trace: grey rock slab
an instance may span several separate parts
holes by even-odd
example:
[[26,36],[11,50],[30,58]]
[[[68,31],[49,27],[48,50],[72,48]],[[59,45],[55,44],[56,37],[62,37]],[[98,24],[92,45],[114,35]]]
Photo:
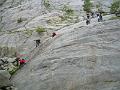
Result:
[[[28,23],[30,23],[26,26],[29,28],[32,28],[33,26],[31,27],[30,25],[34,24],[35,25],[42,24],[41,22],[40,24],[39,16],[43,15],[44,13],[42,12],[48,13],[48,12],[47,8],[44,7],[43,2],[42,0],[1,0],[0,3],[1,4],[0,9],[0,15],[2,18],[1,23],[0,21],[0,26],[4,31],[7,30],[16,30],[21,28]],[[60,11],[64,6],[65,5],[69,5],[75,12],[76,10],[78,14],[79,12],[79,15],[84,15],[81,13],[84,13],[82,8],[83,8],[82,6],[84,2],[82,1],[84,0],[76,0],[78,1],[72,0],[49,0],[49,2],[51,6],[51,8],[50,6],[52,12],[56,11]],[[103,0],[102,2],[99,0],[95,1],[96,5],[97,4],[100,2],[102,4],[106,4],[102,6],[105,8],[109,7],[111,2],[113,1],[111,0]],[[21,23],[17,23],[17,21],[20,17],[21,18],[23,19]],[[37,21],[31,20],[36,17],[37,17],[38,17]]]
[[15,61],[16,58],[8,58],[8,60],[7,61],[11,63]]
[[0,87],[7,86],[11,86],[12,84],[9,79],[10,77],[10,73],[9,75],[8,71],[4,70],[0,70]]
[[57,31],[58,35],[57,35],[53,38],[49,38],[44,44],[44,46],[41,46],[40,49],[41,50],[34,59],[33,59],[15,75],[12,79],[15,83],[15,84],[18,89],[19,90],[23,89],[24,90],[119,90],[120,88],[120,70],[119,72],[120,66],[120,29],[119,24],[120,26],[120,21],[118,20],[113,20],[111,21],[107,21],[90,25],[86,26],[87,25],[80,25],[80,23],[66,27],[63,29]]

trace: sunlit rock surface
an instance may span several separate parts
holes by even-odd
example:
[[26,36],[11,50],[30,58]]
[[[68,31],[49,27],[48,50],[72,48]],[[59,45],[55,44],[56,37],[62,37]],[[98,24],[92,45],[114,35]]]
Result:
[[[69,6],[71,8],[75,11],[77,11],[78,15],[85,15],[81,13],[84,13],[83,10],[82,4],[83,6],[84,2],[83,0],[48,0],[50,5],[50,7],[48,8],[45,7],[43,1],[45,0],[1,0],[0,3],[0,30],[4,31],[9,30],[9,31],[14,30],[22,29],[22,30],[26,28],[24,27],[31,28],[32,28],[36,26],[37,23],[37,26],[42,25],[44,26],[43,22],[39,17],[44,14],[51,13],[58,11],[61,11],[65,5]],[[91,1],[95,4],[93,5],[98,5],[98,4],[102,5],[103,10],[107,10],[106,7],[107,9],[110,5],[112,1],[113,0],[93,0]],[[35,23],[32,25],[36,25],[34,26],[29,26],[29,23]]]
[[[51,12],[55,12],[56,10],[60,11],[60,9],[62,9],[64,5],[66,5],[70,2],[72,3],[68,4],[71,6],[69,7],[74,7],[74,10],[82,9],[82,7],[83,1],[81,0],[74,1],[75,0],[65,0],[63,1],[59,0],[55,1],[57,0],[51,0],[49,1],[50,5],[50,11],[45,7],[43,1],[45,0],[1,0],[0,3],[0,30],[16,30],[22,28],[24,29],[27,24],[31,22],[37,24],[38,24],[37,20],[38,22],[39,20],[39,24],[43,24],[41,23],[40,22],[39,16],[40,16],[47,13]],[[79,1],[80,4],[78,5],[77,1]],[[35,21],[32,19],[36,19],[36,21]],[[20,18],[21,20],[19,23]]]
[[19,71],[17,73],[13,78],[13,80],[18,90],[120,90],[120,27],[120,23],[119,19],[114,21],[108,21],[101,23],[91,25],[87,26],[81,26],[77,28],[74,27],[74,29],[69,28],[64,30],[59,30],[57,36],[53,38],[50,38],[47,42],[44,47],[39,47],[40,51],[35,59],[33,59],[25,66]]

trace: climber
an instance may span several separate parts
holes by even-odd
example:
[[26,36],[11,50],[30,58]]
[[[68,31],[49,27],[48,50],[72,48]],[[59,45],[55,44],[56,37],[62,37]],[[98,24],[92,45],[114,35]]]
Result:
[[101,22],[103,20],[101,12],[99,16],[100,20]]
[[19,59],[20,67],[21,67],[25,64],[26,64],[27,61],[24,59]]
[[86,25],[90,24],[90,19],[86,19]]
[[87,14],[86,25],[90,24],[90,16],[88,12]]
[[91,12],[91,15],[93,19],[94,17],[94,12]]
[[98,12],[96,12],[96,16],[98,17],[100,13]]
[[52,34],[52,37],[56,36],[56,33],[54,31]]
[[87,15],[87,19],[90,19],[90,16],[88,12]]
[[36,42],[36,47],[38,47],[40,43],[40,39],[35,40]]
[[97,17],[99,23],[100,21],[100,15],[98,13]]
[[96,14],[98,18],[99,14],[99,13]]

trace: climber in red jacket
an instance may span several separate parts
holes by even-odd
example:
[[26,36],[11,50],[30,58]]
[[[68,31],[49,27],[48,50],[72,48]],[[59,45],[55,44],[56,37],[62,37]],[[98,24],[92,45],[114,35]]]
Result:
[[25,65],[27,61],[24,59],[19,59],[20,67],[24,65],[24,63]]

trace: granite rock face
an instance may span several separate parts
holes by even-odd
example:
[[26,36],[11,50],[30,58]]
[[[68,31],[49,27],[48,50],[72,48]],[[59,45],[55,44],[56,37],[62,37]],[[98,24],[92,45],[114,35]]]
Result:
[[120,26],[120,21],[118,20],[115,20],[111,21],[107,21],[102,23],[94,24],[87,26],[81,26],[74,28],[67,27],[65,30],[63,29],[57,31],[58,35],[54,38],[50,38],[44,47],[39,47],[43,49],[38,53],[38,55],[36,58],[32,60],[13,77],[12,80],[15,84],[18,89],[19,90],[72,90],[120,90]]
[[[43,0],[1,0],[0,3],[0,30],[4,30],[3,31],[7,30],[11,31],[12,30],[16,30],[20,28],[24,28],[26,24],[30,23],[28,22],[37,23],[37,21],[32,21],[33,19],[38,18],[42,15],[47,13],[57,11],[55,10],[61,11],[57,9],[63,8],[63,6],[69,3],[69,2],[73,3],[77,3],[76,1],[72,0],[64,0],[64,2],[60,0],[51,0],[49,1],[50,5],[50,11],[45,7],[43,2],[45,1]],[[74,9],[82,8],[83,1],[82,0],[78,0],[80,4],[81,5],[70,5],[76,7],[76,6],[78,7]],[[60,7],[58,8],[58,4],[60,4]]]
[[[54,21],[57,20],[61,21],[60,15],[61,17],[63,14],[60,9],[61,8],[69,2],[69,0],[66,0],[63,2],[61,2],[61,0],[56,1],[56,0],[49,1],[51,6],[51,10],[49,12],[47,9],[44,5],[43,2],[43,0],[1,0],[0,3],[0,57],[5,57],[3,56],[9,57],[7,56],[11,57],[15,56],[15,52],[19,52],[17,51],[24,49],[22,48],[27,48],[27,50],[31,49],[32,47],[32,50],[35,45],[35,44],[34,40],[37,38],[41,38],[42,40],[41,41],[45,40],[43,39],[43,37],[37,34],[35,29],[40,26],[42,26],[47,30],[50,35],[52,31],[60,28],[66,25],[66,21],[65,23],[60,23],[61,25],[56,27],[54,23],[51,26],[48,22],[49,20],[57,22],[58,21]],[[79,6],[79,8],[81,8],[83,3],[81,0],[78,1],[81,2],[82,2]],[[58,8],[52,8],[59,6],[56,4],[60,4],[61,7],[57,9]],[[74,3],[77,1],[70,0],[70,1]],[[47,35],[44,36],[47,37]]]
[[12,84],[9,79],[10,78],[10,74],[6,71],[4,70],[0,70],[0,88],[4,86],[11,86]]
[[[50,7],[45,7],[44,3],[42,3],[46,0],[1,0],[0,3],[0,30],[4,31],[9,30],[9,31],[13,30],[17,30],[22,28],[23,29],[28,26],[26,25],[29,23],[39,24],[37,23],[41,24],[43,23],[40,23],[41,19],[40,21],[39,16],[52,12],[58,11],[62,11],[60,10],[63,9],[64,5],[68,5],[70,7],[80,15],[85,15],[81,13],[84,13],[83,10],[82,4],[83,6],[84,2],[83,0],[47,0],[49,1],[48,4],[50,4]],[[111,0],[96,0],[98,1],[93,0],[94,2],[94,4],[98,4],[100,1],[100,4],[104,6],[104,9],[109,7],[111,2],[113,1]],[[32,19],[36,19],[36,21],[35,21]]]
[[99,5],[102,10],[106,12],[109,12],[110,10],[111,3],[115,0],[91,0],[94,6],[97,5]]
[[[16,75],[12,77],[12,81],[13,81],[18,90],[120,90],[120,70],[119,72],[120,66],[120,40],[119,42],[120,36],[120,22],[119,20],[96,23],[97,21],[96,19],[92,20],[90,25],[86,26],[84,21],[82,21],[82,13],[84,13],[82,9],[83,0],[49,0],[50,8],[45,7],[42,0],[0,0],[0,57],[10,57],[7,62],[13,62],[15,57],[17,53],[15,52],[25,51],[30,56],[30,60],[27,65],[25,65],[22,69],[18,71]],[[73,26],[69,22],[73,21],[72,19],[61,22],[62,21],[60,17],[63,17],[63,13],[65,13],[60,10],[63,9],[64,5],[67,5],[79,13],[79,15],[82,22],[74,20]],[[0,83],[0,87],[5,86],[10,86],[12,85],[9,79],[10,77],[7,71],[0,70]],[[96,4],[100,2],[105,8],[110,6],[111,0],[92,0]],[[38,26],[43,26],[47,32],[45,32],[40,35],[35,31]],[[35,48],[35,42],[36,38],[40,38],[42,42],[38,48]],[[51,38],[51,33],[56,30],[57,35],[53,38]],[[10,68],[6,69],[11,71],[14,67],[10,64]],[[0,61],[0,65],[4,66],[3,65],[3,61]],[[1,82],[3,80],[4,78],[4,82]]]

